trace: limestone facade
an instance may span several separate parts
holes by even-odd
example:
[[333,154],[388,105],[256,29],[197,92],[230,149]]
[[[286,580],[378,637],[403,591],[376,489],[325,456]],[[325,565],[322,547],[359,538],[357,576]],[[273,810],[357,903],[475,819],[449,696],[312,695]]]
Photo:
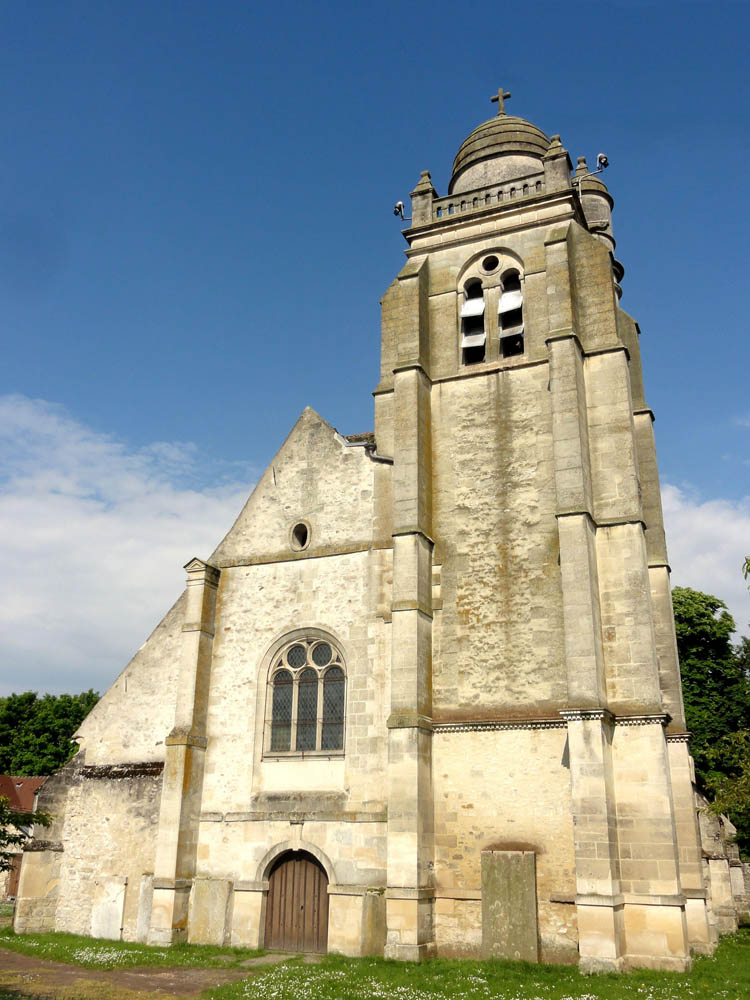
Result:
[[[188,562],[186,590],[79,730],[80,752],[45,788],[40,803],[57,821],[25,854],[16,930],[59,928],[163,944],[184,940],[263,947],[281,928],[307,949],[403,958],[495,955],[580,964],[584,969],[687,968],[692,953],[713,948],[722,890],[702,855],[681,694],[651,415],[644,396],[636,322],[618,305],[623,267],[613,258],[612,197],[581,160],[575,173],[560,139],[505,113],[501,91],[498,115],[474,130],[459,150],[448,196],[439,198],[426,171],[413,191],[406,263],[382,299],[382,349],[373,434],[344,437],[309,408],[304,411],[231,529],[209,559]],[[323,876],[327,901],[309,901],[292,868],[295,857]],[[339,720],[332,667],[345,674],[345,696]]]

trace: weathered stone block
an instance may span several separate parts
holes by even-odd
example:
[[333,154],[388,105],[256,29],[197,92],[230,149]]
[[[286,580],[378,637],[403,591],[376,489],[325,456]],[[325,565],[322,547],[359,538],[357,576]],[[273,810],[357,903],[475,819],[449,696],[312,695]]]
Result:
[[482,953],[485,958],[493,957],[538,962],[538,952],[535,854],[529,851],[484,851],[482,855]]
[[232,896],[232,884],[231,880],[199,878],[194,881],[190,897],[188,920],[188,941],[192,943],[209,944],[222,946],[228,943],[231,925],[230,905]]

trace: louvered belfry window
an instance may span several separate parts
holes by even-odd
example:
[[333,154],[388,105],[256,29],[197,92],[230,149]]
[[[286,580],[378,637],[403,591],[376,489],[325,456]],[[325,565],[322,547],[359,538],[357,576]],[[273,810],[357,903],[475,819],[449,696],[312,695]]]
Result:
[[269,677],[268,723],[266,753],[292,755],[342,753],[344,744],[345,702],[346,677],[342,657],[332,642],[316,637],[295,640],[283,646],[273,659]]

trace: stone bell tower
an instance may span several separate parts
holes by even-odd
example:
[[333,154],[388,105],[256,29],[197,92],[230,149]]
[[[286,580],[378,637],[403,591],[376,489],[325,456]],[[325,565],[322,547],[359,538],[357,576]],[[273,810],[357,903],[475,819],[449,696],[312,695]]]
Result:
[[439,197],[426,170],[413,191],[406,264],[383,297],[381,379],[375,391],[377,448],[394,462],[381,476],[381,510],[389,510],[393,548],[387,826],[386,955],[410,959],[430,954],[496,954],[493,913],[507,905],[497,865],[516,865],[531,916],[517,932],[524,957],[576,961],[588,969],[687,968],[691,950],[707,950],[710,942],[672,611],[651,411],[644,398],[637,323],[619,307],[623,269],[613,256],[612,197],[581,158],[575,172],[560,138],[506,112],[501,88],[496,116],[476,127],[457,150],[447,196]]

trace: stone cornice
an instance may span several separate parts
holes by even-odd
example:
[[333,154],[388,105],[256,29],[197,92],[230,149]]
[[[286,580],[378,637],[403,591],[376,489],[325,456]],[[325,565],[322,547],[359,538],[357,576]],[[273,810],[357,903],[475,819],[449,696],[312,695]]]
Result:
[[565,720],[557,718],[535,718],[530,719],[480,720],[475,721],[471,720],[451,722],[433,722],[432,726],[434,733],[446,733],[488,731],[528,730],[564,728],[566,724]]
[[62,843],[54,841],[37,839],[27,842],[23,847],[23,852],[49,852],[61,853],[64,849]]
[[117,780],[147,777],[157,777],[161,775],[165,764],[161,761],[147,761],[139,762],[97,765],[85,765],[78,768],[74,771],[74,775],[88,780]]
[[430,718],[412,711],[397,711],[392,712],[388,718],[386,724],[388,729],[399,729],[416,728],[428,732],[432,732],[434,728],[433,722]]
[[593,349],[589,349],[585,351],[585,356],[588,357],[603,355],[607,354],[624,352],[628,361],[630,358],[630,353],[627,347],[622,343],[615,344]]
[[175,728],[165,739],[165,746],[188,746],[204,750],[207,746],[207,738],[193,732],[186,731],[180,728]]
[[613,726],[615,720],[614,716],[608,709],[601,707],[595,708],[579,708],[562,710],[559,714],[566,723],[574,722],[595,721],[601,721]]
[[669,733],[666,734],[666,743],[682,743],[689,744],[692,734],[686,731],[687,732]]
[[346,546],[327,546],[315,550],[307,549],[299,552],[287,551],[266,556],[225,559],[220,560],[220,564],[223,569],[262,565],[278,564],[306,559],[320,559],[359,554],[374,550],[385,550],[393,548],[391,542],[381,542],[376,541]]
[[615,717],[615,725],[620,726],[631,726],[658,725],[666,727],[671,720],[671,716],[667,713],[655,713],[651,714],[644,714],[622,715]]

